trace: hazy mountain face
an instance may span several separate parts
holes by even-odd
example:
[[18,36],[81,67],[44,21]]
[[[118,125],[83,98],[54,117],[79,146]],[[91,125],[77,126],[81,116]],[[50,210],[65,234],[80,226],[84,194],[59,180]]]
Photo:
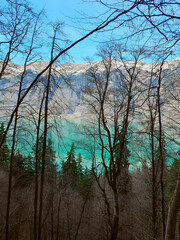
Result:
[[[91,102],[92,97],[87,90],[95,91],[95,83],[93,82],[92,69],[97,69],[94,73],[102,82],[106,80],[106,72],[104,64],[102,60],[101,62],[78,64],[66,63],[62,65],[54,65],[51,78],[51,87],[49,103],[49,109],[51,109],[52,113],[58,115],[63,114],[70,114],[76,116],[83,116],[91,110],[87,103]],[[159,64],[146,64],[140,60],[137,64],[135,71],[137,78],[134,84],[132,94],[132,107],[136,113],[136,108],[138,108],[139,116],[142,119],[147,110],[146,98],[148,94],[148,88],[151,87],[151,95],[156,95],[158,80],[159,68]],[[169,62],[165,62],[163,66],[161,86],[161,98],[163,113],[166,115],[171,114],[172,108],[177,107],[177,102],[176,95],[178,94],[180,87],[179,77],[180,69],[180,59],[176,59]],[[1,115],[9,115],[16,104],[19,86],[23,71],[23,66],[10,63],[8,66],[0,84],[0,89]],[[112,101],[115,94],[120,98],[124,94],[123,91],[128,80],[128,71],[133,72],[134,62],[127,62],[123,63],[118,61],[113,60],[110,72],[110,79],[108,87],[109,101]],[[29,109],[33,108],[38,109],[42,98],[47,79],[48,72],[40,77],[38,82],[32,89],[25,99],[21,107],[24,115],[28,112],[24,109]],[[35,62],[28,66],[23,78],[21,96],[37,75],[40,72],[47,66],[48,62]],[[152,96],[150,101],[154,101]],[[111,108],[108,104],[106,108]]]

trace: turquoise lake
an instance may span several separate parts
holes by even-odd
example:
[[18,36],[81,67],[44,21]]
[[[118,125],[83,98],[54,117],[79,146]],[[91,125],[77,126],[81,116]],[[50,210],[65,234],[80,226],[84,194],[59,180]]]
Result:
[[[50,121],[49,126],[48,132],[48,136],[53,142],[53,149],[56,151],[57,161],[59,163],[67,158],[67,153],[70,149],[73,142],[75,146],[75,150],[77,157],[80,153],[83,159],[83,163],[88,166],[91,166],[93,156],[95,155],[97,162],[101,162],[101,153],[99,137],[97,133],[97,128],[94,123],[93,127],[83,119],[76,118],[72,118],[68,120],[56,118],[56,120]],[[128,147],[130,151],[130,155],[129,160],[132,164],[137,164],[143,159],[147,159],[151,157],[151,153],[149,141],[147,134],[136,133],[141,131],[143,126],[139,123],[132,123],[129,125],[128,138]],[[32,148],[36,141],[36,127],[24,119],[19,121],[18,134],[18,143],[17,148],[25,155],[32,154]],[[179,150],[179,145],[165,138],[165,148],[168,156],[166,160],[167,160],[168,164],[172,163],[174,158],[177,158],[177,154]],[[109,155],[106,150],[105,155],[106,160],[108,161]],[[108,145],[108,142],[104,136],[105,145]],[[155,146],[158,146],[157,140]],[[23,129],[27,129],[24,132]],[[9,134],[9,139],[11,134]]]

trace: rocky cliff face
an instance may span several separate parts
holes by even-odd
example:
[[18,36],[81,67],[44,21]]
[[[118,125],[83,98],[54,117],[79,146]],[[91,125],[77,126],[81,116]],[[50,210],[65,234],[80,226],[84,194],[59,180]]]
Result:
[[[92,68],[96,68],[96,74],[105,77],[105,70],[103,61],[98,62],[79,64],[67,63],[60,65],[54,65],[53,68],[51,80],[51,90],[50,94],[49,107],[52,113],[56,114],[57,116],[61,114],[72,116],[84,116],[89,110],[86,103],[84,104],[89,97],[87,94],[86,89],[92,87],[93,89],[93,84],[89,77],[88,73]],[[175,118],[174,110],[178,108],[178,96],[180,93],[180,59],[176,59],[168,62],[165,62],[163,66],[162,79],[161,97],[163,113],[163,117],[170,115]],[[144,114],[145,116],[147,110],[146,99],[150,82],[152,87],[151,92],[156,93],[156,89],[158,78],[159,64],[146,64],[140,60],[136,67],[137,80],[134,84],[133,97],[132,95],[133,102],[132,107],[142,114],[138,115],[142,120]],[[16,104],[19,85],[23,70],[23,66],[10,63],[8,66],[0,83],[0,94],[1,116],[9,115]],[[47,80],[47,73],[44,73],[25,99],[21,107],[21,113],[25,114],[32,111],[32,109],[38,109],[43,93],[44,86]],[[121,62],[113,60],[110,77],[111,79],[109,86],[113,89],[122,87],[120,83],[124,77],[126,78],[128,71],[132,71],[135,62],[125,62],[125,65]],[[23,78],[22,95],[27,88],[37,75],[40,72],[46,67],[48,62],[34,62],[27,66],[24,79]]]

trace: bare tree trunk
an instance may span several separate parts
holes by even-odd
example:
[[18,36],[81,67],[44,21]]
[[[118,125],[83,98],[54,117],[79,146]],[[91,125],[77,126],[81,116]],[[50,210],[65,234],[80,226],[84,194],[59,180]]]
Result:
[[88,200],[89,194],[91,187],[92,186],[90,186],[86,195],[82,208],[80,216],[77,227],[74,240],[77,240],[78,235],[80,227],[82,220],[83,215],[86,204]]
[[51,211],[51,240],[53,240],[54,232],[54,212],[53,214],[54,208],[52,204]]
[[71,240],[71,236],[70,225],[70,219],[69,210],[69,206],[67,206],[67,229],[68,233],[67,231],[68,239],[69,240]]
[[[152,187],[152,223],[153,239],[156,240],[157,238],[157,176],[156,172],[157,164],[155,161],[155,157],[154,138],[154,132],[155,122],[157,111],[157,103],[156,105],[153,113],[153,107],[151,103],[151,93],[150,91],[152,87],[152,73],[151,77],[150,84],[148,92],[148,106],[150,114],[150,137],[151,155],[151,159],[152,177],[151,189]],[[153,73],[153,70],[152,71]]]
[[17,121],[17,113],[16,111],[16,115],[15,119],[13,135],[12,144],[11,152],[10,165],[9,173],[8,188],[7,206],[6,213],[6,240],[10,239],[9,238],[9,223],[10,207],[11,198],[12,188],[12,179],[13,163],[14,156],[15,140],[16,131]]
[[[48,118],[48,106],[50,87],[51,73],[52,69],[52,65],[51,64],[49,70],[48,75],[48,79],[46,89],[45,109],[44,124],[44,135],[43,144],[42,159],[41,176],[40,194],[39,212],[39,219],[38,236],[38,240],[41,240],[41,231],[43,206],[43,201],[44,183],[45,168],[46,152],[47,136]],[[52,40],[51,57],[51,63],[53,59],[53,54],[55,42],[56,36],[56,31],[54,31],[53,42]]]
[[[14,155],[15,145],[16,133],[18,118],[18,112],[19,108],[18,108],[15,114],[14,126],[13,130],[12,145],[11,149],[10,166],[9,175],[8,192],[7,204],[6,217],[6,240],[10,239],[9,238],[9,233],[8,235],[9,229],[9,221],[10,205],[11,197],[12,179],[13,163]],[[36,22],[34,30],[32,37],[31,43],[29,49],[29,51],[25,60],[23,72],[21,76],[18,92],[17,105],[18,105],[21,96],[22,86],[25,74],[28,61],[30,56],[32,52],[32,48],[34,39],[35,31],[37,22]]]
[[163,156],[162,141],[162,128],[161,111],[160,93],[161,86],[162,70],[162,69],[164,62],[164,60],[163,60],[160,66],[160,70],[158,79],[157,96],[158,115],[159,116],[158,121],[159,119],[159,153],[161,165],[160,179],[161,187],[161,209],[162,227],[162,239],[164,240],[165,238],[166,225],[165,224],[165,207],[164,190],[164,160]]
[[119,226],[119,208],[118,197],[117,188],[115,188],[114,193],[114,199],[115,203],[113,204],[115,204],[114,208],[115,206],[114,212],[115,212],[114,214],[112,223],[110,240],[116,240],[118,236]]
[[54,238],[54,195],[55,181],[54,181],[56,176],[54,173],[52,177],[53,179],[53,183],[50,184],[52,184],[51,187],[51,193],[50,191],[51,197],[51,213],[50,220],[51,218],[50,222],[50,224],[51,234],[50,232],[51,236],[50,239],[53,240]]
[[111,229],[111,233],[110,240],[116,240],[118,235],[118,229],[119,221],[119,217],[118,216],[114,216],[113,225],[113,227]]
[[180,180],[178,180],[176,186],[173,197],[172,201],[169,207],[167,223],[166,232],[165,240],[174,240],[175,238],[175,234],[177,218],[180,207]]
[[156,199],[157,201],[156,194],[156,184],[155,167],[154,150],[154,123],[152,119],[152,115],[151,118],[151,146],[152,162],[152,215],[153,231],[153,239],[156,240],[157,238],[157,230],[156,225],[157,209],[157,204]]
[[[39,219],[38,236],[38,240],[41,240],[41,236],[42,218],[43,206],[43,202],[44,184],[45,166],[46,149],[47,133],[47,129],[48,111],[48,106],[49,90],[50,78],[50,74],[48,77],[48,83],[46,88],[46,92],[45,109],[44,126],[44,132],[43,147],[42,158],[41,175],[40,193],[39,211]],[[51,67],[50,70],[51,72]]]
[[40,164],[39,163],[39,135],[41,120],[41,115],[42,109],[44,98],[45,92],[44,92],[40,107],[38,121],[37,129],[36,146],[36,152],[35,169],[35,182],[34,199],[34,240],[38,239],[37,238],[37,222],[38,224],[37,220],[38,202],[38,177]]
[[59,222],[60,218],[59,220],[60,216],[59,218],[60,213],[59,215],[60,211],[61,197],[60,195],[59,197],[58,203],[58,207],[57,212],[58,210],[57,215],[57,220],[56,233],[56,240],[59,240]]

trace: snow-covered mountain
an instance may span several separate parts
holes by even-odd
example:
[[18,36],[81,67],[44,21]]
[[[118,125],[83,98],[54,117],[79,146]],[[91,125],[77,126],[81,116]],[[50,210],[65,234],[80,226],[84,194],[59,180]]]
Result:
[[[80,64],[67,63],[60,65],[53,65],[51,80],[51,87],[49,105],[49,110],[57,116],[61,114],[72,116],[83,116],[90,111],[88,107],[85,100],[90,99],[86,90],[89,87],[93,88],[92,74],[88,74],[94,69],[94,73],[99,77],[106,77],[105,68],[105,62],[101,61],[99,62],[95,62]],[[164,63],[161,77],[162,77],[161,97],[163,113],[166,118],[169,114],[174,117],[174,109],[178,108],[178,95],[180,95],[180,58]],[[159,73],[160,64],[147,64],[141,61],[139,61],[136,66],[135,74],[137,75],[137,80],[134,84],[133,94],[134,108],[137,108],[137,113],[141,112],[141,118],[143,119],[142,113],[146,114],[147,108],[147,104],[145,104],[148,92],[146,89],[148,88],[150,81],[152,81],[152,87],[155,94]],[[1,116],[9,115],[16,104],[20,80],[25,66],[9,63],[0,82],[0,104]],[[38,110],[43,94],[45,85],[47,81],[47,76],[48,72],[42,73],[42,75],[25,98],[21,107],[22,114],[32,113]],[[113,89],[122,88],[122,81],[127,77],[127,81],[136,63],[128,61],[124,63],[114,60],[112,62],[111,73],[109,85]],[[23,80],[21,96],[25,92],[28,87],[35,78],[48,64],[48,62],[40,61],[42,62],[35,62],[28,65]]]

